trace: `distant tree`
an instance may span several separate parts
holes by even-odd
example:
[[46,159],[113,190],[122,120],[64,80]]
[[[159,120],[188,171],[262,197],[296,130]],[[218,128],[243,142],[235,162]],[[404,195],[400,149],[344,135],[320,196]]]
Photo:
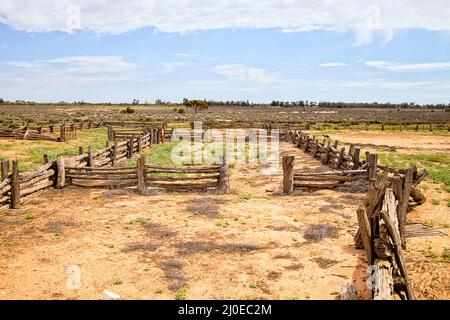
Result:
[[132,105],[139,105],[139,103],[140,103],[138,99],[133,99]]
[[189,108],[193,108],[195,111],[196,113],[199,109],[200,110],[208,109],[209,107],[207,103],[205,101],[201,100],[188,100],[184,105]]
[[2,104],[6,102],[2,99],[4,98],[0,98],[0,104]]

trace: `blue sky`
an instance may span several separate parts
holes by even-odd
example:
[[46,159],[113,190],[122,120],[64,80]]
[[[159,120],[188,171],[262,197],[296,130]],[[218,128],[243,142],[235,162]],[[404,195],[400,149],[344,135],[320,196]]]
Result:
[[307,6],[305,1],[286,1],[281,12],[266,1],[240,0],[231,5],[222,1],[215,3],[222,8],[215,8],[212,1],[185,1],[178,5],[173,1],[131,1],[126,7],[118,1],[39,1],[40,5],[35,2],[2,0],[0,7],[0,97],[9,100],[60,101],[127,102],[136,98],[142,101],[166,100],[181,101],[183,97],[222,100],[248,100],[258,102],[269,102],[274,100],[414,102],[419,103],[450,103],[450,95],[450,6],[447,1],[431,0],[425,12],[421,1],[407,0],[399,1],[404,7],[395,7],[384,0],[374,7],[371,2],[344,0],[326,0]]

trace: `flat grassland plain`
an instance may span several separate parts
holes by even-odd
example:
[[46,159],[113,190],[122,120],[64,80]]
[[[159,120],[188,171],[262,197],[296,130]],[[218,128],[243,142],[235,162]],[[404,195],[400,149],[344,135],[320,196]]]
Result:
[[[0,213],[0,254],[2,265],[0,272],[0,299],[99,299],[103,290],[113,291],[125,299],[339,299],[341,286],[354,282],[360,299],[370,299],[370,291],[367,286],[367,263],[364,251],[355,249],[353,237],[357,229],[356,210],[365,199],[364,190],[325,190],[297,193],[291,196],[282,195],[282,168],[266,172],[264,164],[235,164],[230,170],[231,195],[181,193],[157,194],[142,196],[123,190],[79,189],[48,190],[18,209]],[[450,136],[446,129],[431,132],[421,127],[419,131],[363,130],[334,124],[322,130],[310,129],[316,136],[326,135],[345,144],[358,144],[365,150],[378,153],[381,162],[398,167],[416,166],[429,171],[430,175],[420,186],[428,201],[409,212],[407,218],[411,228],[419,224],[425,229],[442,231],[440,236],[409,237],[406,253],[407,265],[418,299],[450,299],[450,237]],[[450,113],[443,110],[396,110],[287,108],[279,107],[214,107],[198,113],[188,110],[181,114],[177,111],[181,106],[133,106],[135,113],[128,115],[121,112],[125,106],[0,106],[2,126],[32,121],[95,120],[155,121],[227,120],[233,122],[253,120],[268,121],[350,122],[390,120],[394,123],[411,120],[446,124],[450,121]],[[46,143],[0,139],[0,157],[7,159],[19,158],[30,168],[41,162],[40,152],[72,154],[77,152],[77,146],[97,145],[103,148],[107,130],[101,128],[80,133],[78,139],[64,143]],[[329,171],[319,162],[287,142],[280,142],[280,155],[296,155],[295,169],[301,171],[316,170]],[[158,146],[147,152],[149,161],[167,165],[171,149]],[[70,266],[77,266],[81,272],[81,285],[76,290],[67,285],[71,270]],[[319,237],[313,230],[322,230]]]

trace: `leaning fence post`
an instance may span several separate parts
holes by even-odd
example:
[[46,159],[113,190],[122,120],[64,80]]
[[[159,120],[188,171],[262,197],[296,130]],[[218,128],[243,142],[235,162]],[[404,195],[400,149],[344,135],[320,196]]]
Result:
[[141,194],[143,194],[145,190],[145,170],[146,156],[143,154],[138,158],[137,163],[137,184],[138,192]]
[[293,175],[294,161],[295,157],[293,156],[283,156],[282,160],[283,172],[283,192],[286,194],[292,194],[293,192],[294,186]]
[[20,205],[20,180],[19,171],[18,160],[13,160],[12,163],[11,187],[11,198],[12,208],[14,209],[18,209]]
[[229,168],[226,155],[224,156],[221,164],[219,170],[219,190],[221,191],[225,194],[229,194],[230,192],[230,187],[228,171]]
[[5,180],[9,174],[10,162],[9,160],[5,160],[1,162],[1,181]]
[[65,165],[63,156],[59,155],[58,155],[56,160],[57,170],[56,188],[61,189],[65,187]]

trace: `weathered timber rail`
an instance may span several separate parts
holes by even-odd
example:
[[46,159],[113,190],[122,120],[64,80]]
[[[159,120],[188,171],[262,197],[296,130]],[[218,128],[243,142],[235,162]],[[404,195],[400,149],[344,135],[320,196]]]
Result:
[[216,166],[200,166],[168,167],[152,165],[147,165],[145,155],[141,155],[138,160],[136,167],[110,167],[106,168],[84,167],[65,166],[64,158],[57,162],[57,171],[60,177],[57,183],[57,187],[62,188],[69,185],[78,187],[97,188],[123,188],[135,186],[140,193],[153,189],[161,189],[172,192],[177,191],[191,191],[198,192],[211,190],[229,193],[229,185],[228,168],[226,163]]

